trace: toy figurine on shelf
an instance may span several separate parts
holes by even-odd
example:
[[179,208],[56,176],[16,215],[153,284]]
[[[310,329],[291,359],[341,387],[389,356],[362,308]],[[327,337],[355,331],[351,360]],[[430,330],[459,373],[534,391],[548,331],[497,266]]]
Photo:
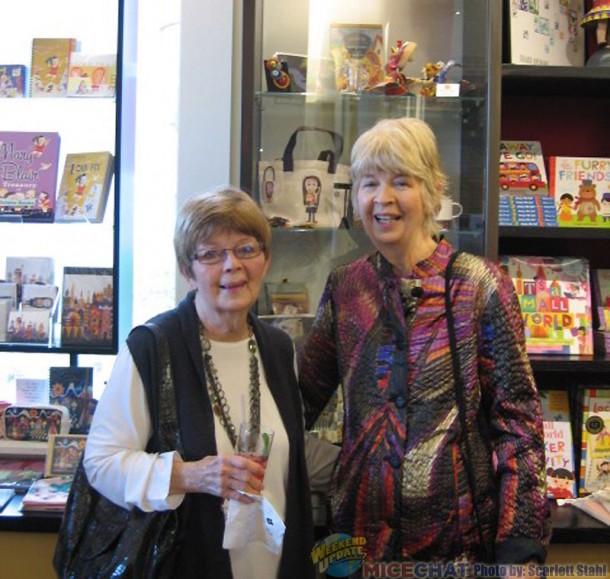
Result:
[[593,0],[593,4],[591,10],[587,12],[581,21],[581,26],[587,28],[595,28],[595,37],[598,48],[588,60],[587,67],[606,66],[610,66],[610,28],[609,24],[610,18],[610,0]]
[[397,95],[406,94],[408,91],[409,80],[403,72],[403,70],[407,63],[413,60],[412,55],[418,45],[414,42],[398,40],[395,46],[391,47],[391,52],[386,67],[387,76],[383,84],[385,94],[392,95]]
[[447,82],[447,75],[452,68],[462,66],[451,59],[446,63],[440,60],[435,63],[429,62],[422,68],[422,78],[411,83],[410,90],[414,94],[425,96],[436,96],[436,88],[439,83],[443,84]]

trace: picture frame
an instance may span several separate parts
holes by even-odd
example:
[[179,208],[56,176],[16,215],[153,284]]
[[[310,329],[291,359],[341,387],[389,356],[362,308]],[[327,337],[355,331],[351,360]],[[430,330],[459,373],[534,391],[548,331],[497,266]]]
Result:
[[292,283],[287,281],[283,281],[279,283],[266,283],[266,288],[267,300],[269,312],[274,315],[288,316],[295,315],[299,316],[309,313],[310,309],[308,292],[306,284],[302,283]]
[[47,457],[45,465],[45,477],[50,477],[68,475],[74,475],[85,448],[87,436],[79,434],[53,434],[49,436]]

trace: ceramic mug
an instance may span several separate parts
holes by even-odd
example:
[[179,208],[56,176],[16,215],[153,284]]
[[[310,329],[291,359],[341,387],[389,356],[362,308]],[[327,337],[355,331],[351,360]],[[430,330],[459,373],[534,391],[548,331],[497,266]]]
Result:
[[436,220],[443,229],[450,229],[451,221],[459,217],[463,211],[463,207],[460,203],[456,202],[449,198],[444,198],[441,203],[441,207],[436,216]]

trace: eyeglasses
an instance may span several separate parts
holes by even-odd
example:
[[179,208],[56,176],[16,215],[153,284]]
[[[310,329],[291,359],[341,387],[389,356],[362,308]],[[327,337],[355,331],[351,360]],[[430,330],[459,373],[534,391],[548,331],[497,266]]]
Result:
[[222,248],[216,247],[202,248],[196,251],[190,259],[195,260],[202,264],[207,265],[219,263],[225,260],[228,252],[232,251],[235,257],[241,260],[245,260],[255,258],[263,252],[265,247],[263,243],[257,242],[250,242],[237,245],[231,248]]

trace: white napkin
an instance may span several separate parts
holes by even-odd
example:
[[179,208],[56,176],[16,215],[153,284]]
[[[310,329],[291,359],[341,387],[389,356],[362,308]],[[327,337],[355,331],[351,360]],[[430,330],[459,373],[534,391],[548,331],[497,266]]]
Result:
[[570,504],[586,512],[606,525],[610,525],[610,487],[606,487],[596,491],[586,497],[570,499],[558,499],[556,503],[560,506],[564,504]]
[[229,500],[229,504],[223,541],[223,549],[237,549],[242,548],[251,543],[257,541],[264,543],[273,554],[278,555],[281,551],[285,529],[285,525],[281,518],[268,500],[264,496],[242,493],[254,499],[254,503],[246,504],[236,500]]

